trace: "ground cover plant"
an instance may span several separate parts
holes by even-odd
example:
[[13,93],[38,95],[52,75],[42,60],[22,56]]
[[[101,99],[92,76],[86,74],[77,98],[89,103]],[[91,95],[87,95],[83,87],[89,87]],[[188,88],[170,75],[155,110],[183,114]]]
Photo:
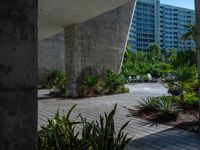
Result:
[[[123,133],[124,128],[128,125],[128,122],[124,124],[118,132],[116,132],[114,121],[114,117],[116,110],[117,105],[115,105],[113,109],[109,114],[105,113],[104,116],[100,116],[99,120],[96,120],[92,122],[88,122],[82,115],[78,115],[76,119],[71,119],[71,113],[75,106],[72,107],[66,115],[60,116],[58,111],[52,119],[48,120],[48,125],[41,127],[41,129],[38,133],[38,146],[39,150],[67,150],[65,149],[74,150],[124,150],[131,139],[132,138],[128,138],[128,134]],[[81,127],[78,130],[77,126]]]
[[165,96],[155,97],[148,97],[145,99],[141,99],[135,109],[129,109],[130,113],[134,116],[147,120],[151,122],[150,124],[155,124],[159,123],[172,126],[191,131],[198,133],[200,133],[199,121],[198,106],[197,108],[198,104],[197,102],[194,108],[193,106],[195,105],[190,105],[190,110],[188,106],[187,109],[185,106],[188,102],[184,101],[185,105],[183,105],[178,101],[176,100],[176,96],[169,96],[163,95]]

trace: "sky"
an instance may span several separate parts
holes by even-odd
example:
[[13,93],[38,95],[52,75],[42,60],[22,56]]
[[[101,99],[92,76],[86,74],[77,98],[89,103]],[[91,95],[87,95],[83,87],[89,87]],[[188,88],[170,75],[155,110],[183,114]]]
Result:
[[161,3],[166,4],[177,6],[191,9],[194,9],[194,0],[160,0]]

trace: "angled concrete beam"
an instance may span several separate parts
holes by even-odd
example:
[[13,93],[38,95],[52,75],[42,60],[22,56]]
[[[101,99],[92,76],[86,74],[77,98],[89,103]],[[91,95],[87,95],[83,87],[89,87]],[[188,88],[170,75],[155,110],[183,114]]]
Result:
[[132,19],[132,15],[136,0],[130,0],[129,2],[104,14],[101,15],[82,23],[78,24],[74,24],[66,27],[65,30],[65,49],[66,47],[65,56],[65,61],[66,59],[65,65],[67,81],[67,91],[69,96],[76,97],[78,96],[77,90],[78,84],[80,79],[84,76],[85,72],[92,72],[104,77],[108,69],[112,69],[118,74],[120,69],[123,58],[128,33],[130,25]]
[[37,79],[37,38],[38,40],[37,31],[37,16],[38,12],[37,7],[37,0],[0,0],[0,47],[1,51],[0,58],[0,150],[20,150],[24,149],[29,150],[36,150],[37,148]]

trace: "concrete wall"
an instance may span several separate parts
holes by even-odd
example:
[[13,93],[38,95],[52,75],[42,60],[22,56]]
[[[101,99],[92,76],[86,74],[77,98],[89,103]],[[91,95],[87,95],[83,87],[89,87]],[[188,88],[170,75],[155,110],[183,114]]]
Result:
[[120,69],[123,58],[128,33],[133,11],[135,0],[131,0],[131,1],[121,6],[102,15],[96,17],[88,21],[84,22],[80,24],[76,24],[69,26],[65,28],[65,45],[66,49],[65,56],[65,62],[67,81],[67,91],[70,96],[77,97],[77,88],[79,80],[85,74],[85,70],[88,73],[95,73],[103,77],[108,69],[112,69],[118,74]]
[[38,9],[37,0],[0,0],[0,47],[1,51],[0,58],[0,150],[20,150],[24,149],[29,150],[36,150],[37,146],[37,88],[36,90],[37,82],[37,43],[38,39],[37,32],[37,24],[38,26],[37,17]]
[[45,79],[48,74],[55,70],[65,70],[64,60],[65,56],[64,52],[65,52],[64,36],[64,32],[61,32],[45,40],[39,42],[38,51],[38,69],[39,81],[41,81]]

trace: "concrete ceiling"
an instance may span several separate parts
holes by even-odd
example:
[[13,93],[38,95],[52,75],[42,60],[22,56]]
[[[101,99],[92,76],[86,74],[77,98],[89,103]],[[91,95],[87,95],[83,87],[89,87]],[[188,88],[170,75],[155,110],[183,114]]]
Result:
[[131,0],[39,0],[39,40],[41,40],[49,37],[59,32],[63,31],[64,27],[68,26],[68,25],[76,23],[80,23],[90,19],[94,17],[104,13],[110,10],[118,7],[123,4],[124,4]]

